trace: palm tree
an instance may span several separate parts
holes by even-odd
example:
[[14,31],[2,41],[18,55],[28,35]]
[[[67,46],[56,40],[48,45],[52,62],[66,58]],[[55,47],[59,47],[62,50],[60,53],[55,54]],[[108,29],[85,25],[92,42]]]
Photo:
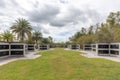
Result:
[[42,33],[38,31],[35,31],[32,36],[32,37],[36,44],[38,44],[38,42],[41,38],[42,40]]
[[8,31],[4,31],[4,33],[2,35],[3,40],[8,42],[12,42],[14,38],[13,34],[9,31],[7,30]]
[[0,41],[4,40],[3,39],[2,34],[0,34]]
[[39,45],[38,40],[39,42],[41,38],[42,40],[42,33],[38,31],[35,31],[32,36],[32,38],[35,42],[35,48],[38,49],[38,43]]
[[16,34],[17,34],[17,40],[18,38],[21,42],[25,42],[23,41],[30,36],[28,35],[31,35],[31,32],[32,28],[29,22],[27,22],[29,21],[22,18],[17,19],[16,21],[11,28],[12,32]]
[[50,35],[48,38],[50,43],[53,43],[53,39]]

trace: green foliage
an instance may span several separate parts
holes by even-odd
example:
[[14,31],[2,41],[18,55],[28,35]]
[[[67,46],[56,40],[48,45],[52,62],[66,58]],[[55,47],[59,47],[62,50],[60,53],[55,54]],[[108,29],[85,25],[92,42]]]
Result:
[[94,26],[90,26],[88,30],[88,34],[90,35],[95,33],[94,32],[93,30]]
[[43,37],[41,32],[39,31],[34,31],[31,35],[27,41],[27,43],[35,43],[36,45],[41,44],[52,44],[53,43],[53,39],[50,35],[48,38],[45,38]]
[[51,44],[53,43],[53,39],[50,35],[48,38],[48,39]]
[[50,42],[48,38],[43,38],[42,41],[43,44],[49,44]]
[[3,40],[7,42],[12,42],[14,38],[14,35],[9,31],[8,30],[4,31],[4,33],[2,35]]
[[94,38],[95,40],[95,35],[85,35],[83,36],[79,38],[78,37],[77,44],[78,42],[81,46],[82,49],[83,47],[83,45],[86,44],[91,44],[95,42]]
[[38,39],[37,42],[39,39],[41,45],[42,44],[53,44],[53,38],[50,36],[49,36],[45,38],[41,36],[43,35],[39,35],[42,33],[39,34],[39,31],[37,36],[37,33],[36,35],[36,39]]
[[18,39],[21,41],[19,42],[24,42],[26,38],[27,38],[31,35],[31,31],[32,29],[30,23],[26,20],[22,18],[18,18],[20,19],[17,19],[11,28],[12,32],[16,34]]
[[35,42],[37,45],[39,40],[40,41],[42,38],[42,33],[39,31],[35,31],[34,33],[33,31],[32,38]]
[[114,42],[120,42],[120,25],[116,27],[113,34],[114,36]]
[[0,41],[4,40],[3,39],[2,34],[0,34]]
[[73,36],[69,38],[70,40],[71,41],[75,43],[77,43],[75,42],[79,39],[78,38],[83,36],[86,35],[86,29],[85,28],[81,28],[81,31],[80,32],[76,32]]
[[114,27],[115,27],[115,26],[120,24],[120,12],[118,11],[119,12],[114,12],[116,13],[112,12],[110,13],[107,19],[107,24],[108,22],[109,26]]
[[52,38],[50,35],[48,38],[42,38],[42,44],[52,44],[53,43]]
[[[76,32],[71,38],[70,36],[70,42],[74,43],[76,42],[82,45],[80,46],[83,46],[83,44],[88,44],[100,42],[98,43],[105,43],[116,42],[120,42],[120,12],[115,12],[117,13],[111,12],[113,13],[110,13],[106,21],[106,23],[102,23],[101,25],[97,24],[95,26],[91,26],[87,29],[89,30],[81,28],[81,31],[80,32]],[[85,30],[85,34],[81,34],[83,35],[80,34],[84,32]]]
[[98,42],[103,43],[109,43],[113,41],[112,31],[111,31],[110,27],[104,24],[103,24],[100,29],[98,33],[97,32],[97,36]]

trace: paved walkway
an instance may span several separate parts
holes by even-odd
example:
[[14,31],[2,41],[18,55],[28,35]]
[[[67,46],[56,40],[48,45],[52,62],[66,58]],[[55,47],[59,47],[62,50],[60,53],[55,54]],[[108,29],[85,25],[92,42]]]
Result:
[[80,50],[80,52],[86,53],[84,54],[79,54],[81,55],[88,58],[102,58],[113,61],[118,62],[120,62],[120,57],[110,56],[101,56],[95,55],[96,53],[92,51],[86,51]]
[[33,52],[29,52],[24,56],[10,56],[2,58],[0,58],[0,66],[1,66],[14,61],[19,60],[31,59],[35,59],[40,57],[41,55],[36,54],[37,52],[41,52],[39,51],[35,51]]
[[[113,61],[118,62],[120,62],[120,57],[110,56],[100,56],[96,55],[96,53],[92,51],[88,51],[80,50],[75,50],[73,51],[78,51],[86,54],[79,54],[81,55],[88,58],[101,58]],[[66,48],[65,50],[72,50],[70,49]]]
[[[24,56],[10,56],[2,58],[0,58],[0,66],[1,66],[14,61],[19,60],[31,59],[35,59],[40,57],[42,55],[35,54],[42,51],[47,51],[45,50],[41,50],[39,51],[30,51]],[[47,49],[50,50],[54,50],[54,48],[50,48],[52,49]]]

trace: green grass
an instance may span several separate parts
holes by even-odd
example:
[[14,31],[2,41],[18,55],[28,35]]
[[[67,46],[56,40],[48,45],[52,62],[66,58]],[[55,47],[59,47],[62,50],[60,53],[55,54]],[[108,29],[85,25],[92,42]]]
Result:
[[16,61],[0,67],[0,80],[120,80],[120,63],[107,60],[103,59],[91,59],[81,56],[80,57],[80,52],[75,51],[71,51],[62,49],[54,49],[56,50],[45,51],[38,53],[42,55],[40,58],[32,60],[24,60]]

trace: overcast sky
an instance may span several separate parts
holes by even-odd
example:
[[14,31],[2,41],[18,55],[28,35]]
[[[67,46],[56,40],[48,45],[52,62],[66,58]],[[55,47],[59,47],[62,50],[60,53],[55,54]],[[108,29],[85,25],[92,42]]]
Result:
[[51,36],[53,37],[56,42],[59,42],[66,41],[69,39],[67,38],[73,35],[73,34],[81,29],[81,27],[86,27],[86,28],[91,25],[93,25],[99,22],[104,22],[109,14],[111,12],[115,12],[120,10],[120,0],[0,0],[0,32],[3,32],[4,30],[9,29],[14,22],[17,18],[23,18],[29,20],[34,30],[40,30],[43,34],[44,37]]

